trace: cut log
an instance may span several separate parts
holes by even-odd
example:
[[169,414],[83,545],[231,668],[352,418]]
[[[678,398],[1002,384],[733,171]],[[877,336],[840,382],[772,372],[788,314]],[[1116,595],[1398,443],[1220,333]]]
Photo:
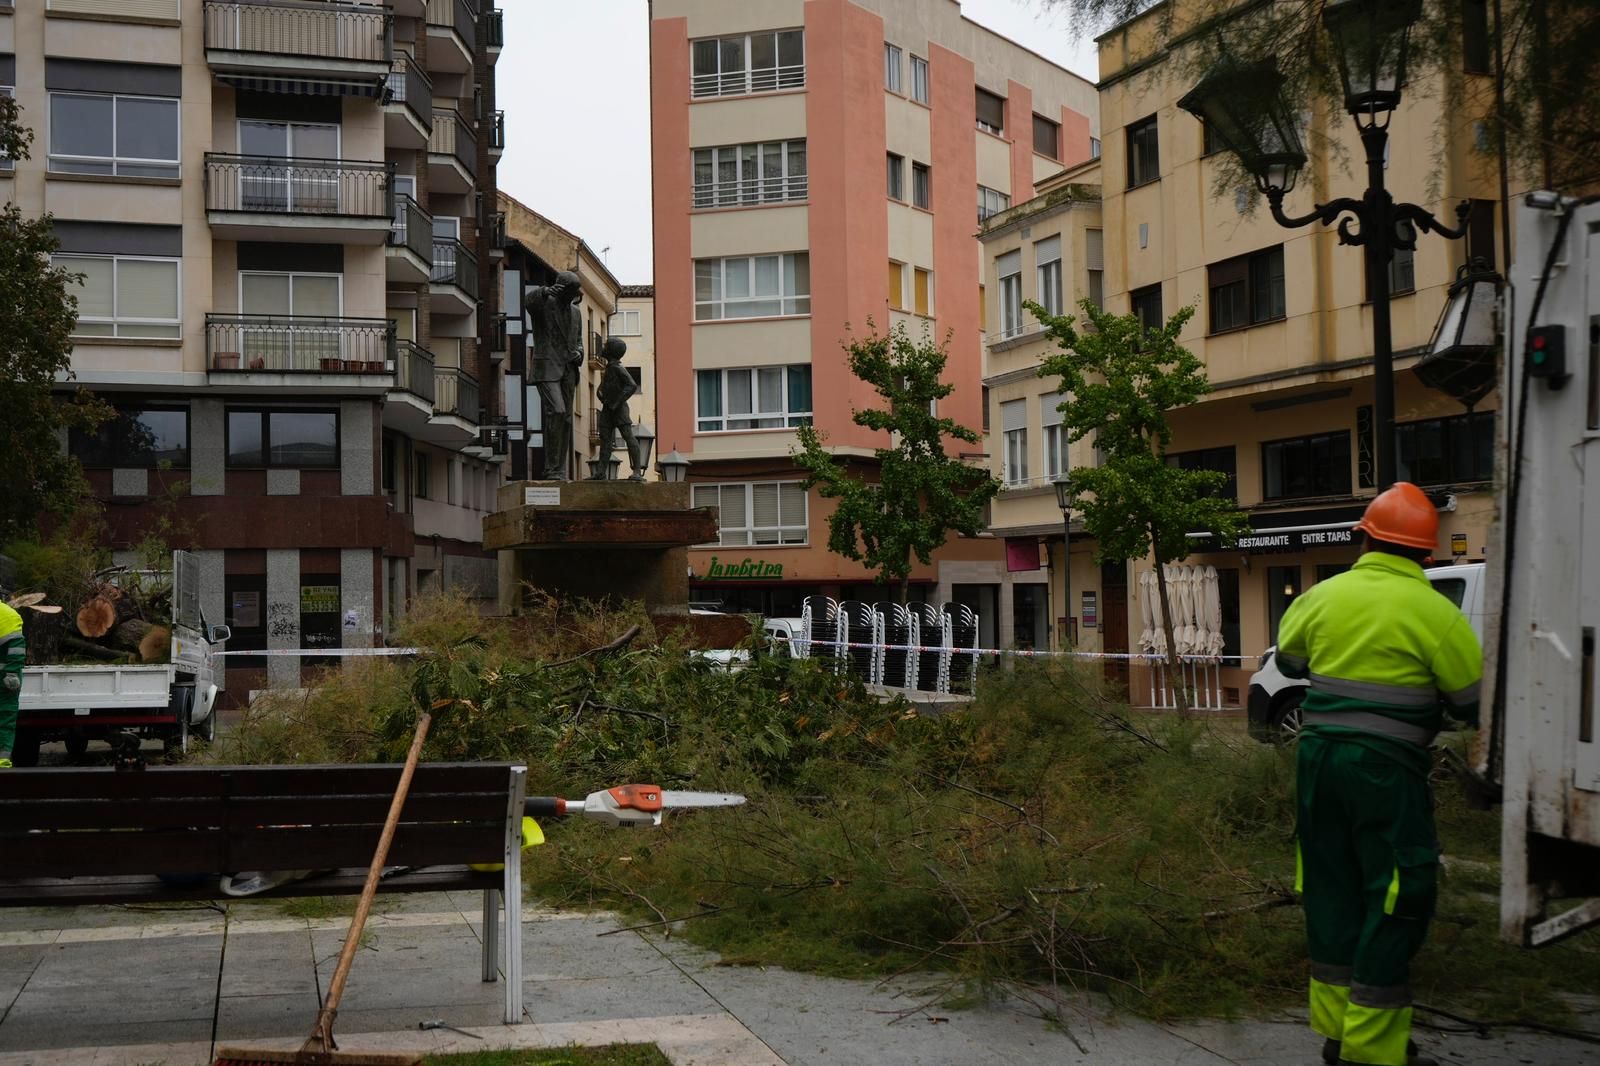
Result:
[[113,646],[130,652],[139,650],[144,637],[154,628],[150,623],[140,619],[134,618],[119,622],[111,631],[109,643]]
[[169,661],[171,650],[171,632],[166,626],[151,626],[138,645],[138,651],[142,662],[149,663],[160,663]]
[[76,614],[76,628],[82,636],[92,639],[103,638],[118,622],[118,612],[115,603],[97,595],[84,604]]

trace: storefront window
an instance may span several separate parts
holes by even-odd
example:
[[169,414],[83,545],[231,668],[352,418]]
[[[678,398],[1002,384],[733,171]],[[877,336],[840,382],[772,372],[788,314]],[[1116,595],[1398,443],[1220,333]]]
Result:
[[1301,567],[1297,566],[1267,567],[1269,626],[1269,638],[1272,644],[1277,644],[1280,623],[1289,607],[1302,591]]
[[1042,584],[1019,584],[1012,585],[1013,605],[1013,645],[1020,649],[1035,649],[1047,646],[1047,626],[1046,587]]

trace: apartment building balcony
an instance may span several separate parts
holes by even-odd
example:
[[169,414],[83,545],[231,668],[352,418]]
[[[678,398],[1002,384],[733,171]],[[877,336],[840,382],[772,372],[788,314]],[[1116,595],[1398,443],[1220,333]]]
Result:
[[398,341],[393,386],[386,395],[383,416],[385,426],[426,441],[430,422],[434,416],[435,390],[435,362],[432,354],[411,341]]
[[489,118],[488,127],[489,145],[489,155],[497,161],[504,152],[506,142],[505,110],[495,110]]
[[481,223],[486,238],[485,242],[493,258],[503,258],[509,242],[505,212],[493,212],[485,216]]
[[470,315],[476,312],[478,297],[478,259],[459,239],[435,237],[433,243],[430,282],[431,308],[434,315]]
[[502,415],[480,426],[475,449],[482,457],[491,461],[502,461],[510,456],[510,430],[508,420]]
[[393,200],[393,163],[270,157],[207,153],[205,157],[205,187],[207,218],[215,238],[254,241],[280,240],[361,245],[382,245],[388,238],[395,210]]
[[207,61],[222,81],[237,88],[259,91],[382,97],[394,59],[392,6],[340,0],[204,0],[204,37]]
[[406,286],[418,286],[426,284],[431,280],[433,261],[432,216],[424,210],[409,196],[402,195],[396,198],[394,213],[389,231],[386,253],[386,275],[390,283]]
[[431,69],[440,72],[456,74],[469,72],[473,67],[478,38],[479,16],[476,5],[470,0],[429,0],[426,15],[428,42],[428,62]]
[[479,384],[474,377],[459,367],[436,367],[434,373],[435,390],[434,411],[424,438],[432,443],[458,449],[464,449],[475,445],[478,437],[480,406]]
[[398,55],[387,79],[387,94],[384,105],[386,145],[392,148],[420,150],[428,145],[433,125],[433,86],[427,72],[412,56]]
[[504,47],[504,27],[503,12],[499,9],[491,6],[483,12],[479,31],[492,63]]
[[476,177],[476,140],[472,128],[455,109],[436,109],[433,114],[433,124],[428,147],[428,159],[430,186],[432,193],[443,195],[464,195],[473,189]]
[[338,393],[390,388],[394,380],[396,353],[395,327],[390,319],[264,315],[210,314],[206,315],[206,348],[209,383],[215,386],[293,388],[298,393]]
[[485,335],[490,361],[496,363],[503,362],[509,353],[509,343],[508,316],[502,312],[489,318]]

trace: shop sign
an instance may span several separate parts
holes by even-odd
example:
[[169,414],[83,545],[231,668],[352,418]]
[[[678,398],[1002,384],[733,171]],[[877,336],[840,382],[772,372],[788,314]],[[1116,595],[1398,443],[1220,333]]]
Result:
[[1468,554],[1468,536],[1464,533],[1451,533],[1451,547],[1452,555],[1459,557],[1464,556]]
[[335,613],[339,611],[340,589],[338,585],[307,585],[300,588],[300,610],[302,614]]
[[1081,621],[1084,628],[1096,628],[1098,621],[1098,594],[1094,591],[1082,591]]
[[747,557],[738,562],[722,563],[717,556],[713,556],[702,579],[778,580],[784,577],[784,566],[780,563],[773,563]]
[[1355,535],[1353,528],[1334,528],[1326,529],[1276,532],[1270,529],[1256,530],[1237,539],[1235,546],[1240,550],[1258,552],[1289,552],[1319,547],[1350,545],[1354,543]]
[[1034,536],[1025,538],[1006,538],[1005,543],[1007,572],[1028,572],[1040,570],[1040,555],[1038,541]]

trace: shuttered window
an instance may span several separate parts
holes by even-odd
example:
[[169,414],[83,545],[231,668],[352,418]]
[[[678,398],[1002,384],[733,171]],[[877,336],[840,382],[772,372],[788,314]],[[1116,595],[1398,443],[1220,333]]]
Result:
[[981,88],[976,88],[975,95],[976,120],[978,128],[997,135],[1004,133],[1004,119],[1005,99]]
[[1087,278],[1087,299],[1097,308],[1104,309],[1104,252],[1103,229],[1086,229],[1085,234],[1085,263]]

